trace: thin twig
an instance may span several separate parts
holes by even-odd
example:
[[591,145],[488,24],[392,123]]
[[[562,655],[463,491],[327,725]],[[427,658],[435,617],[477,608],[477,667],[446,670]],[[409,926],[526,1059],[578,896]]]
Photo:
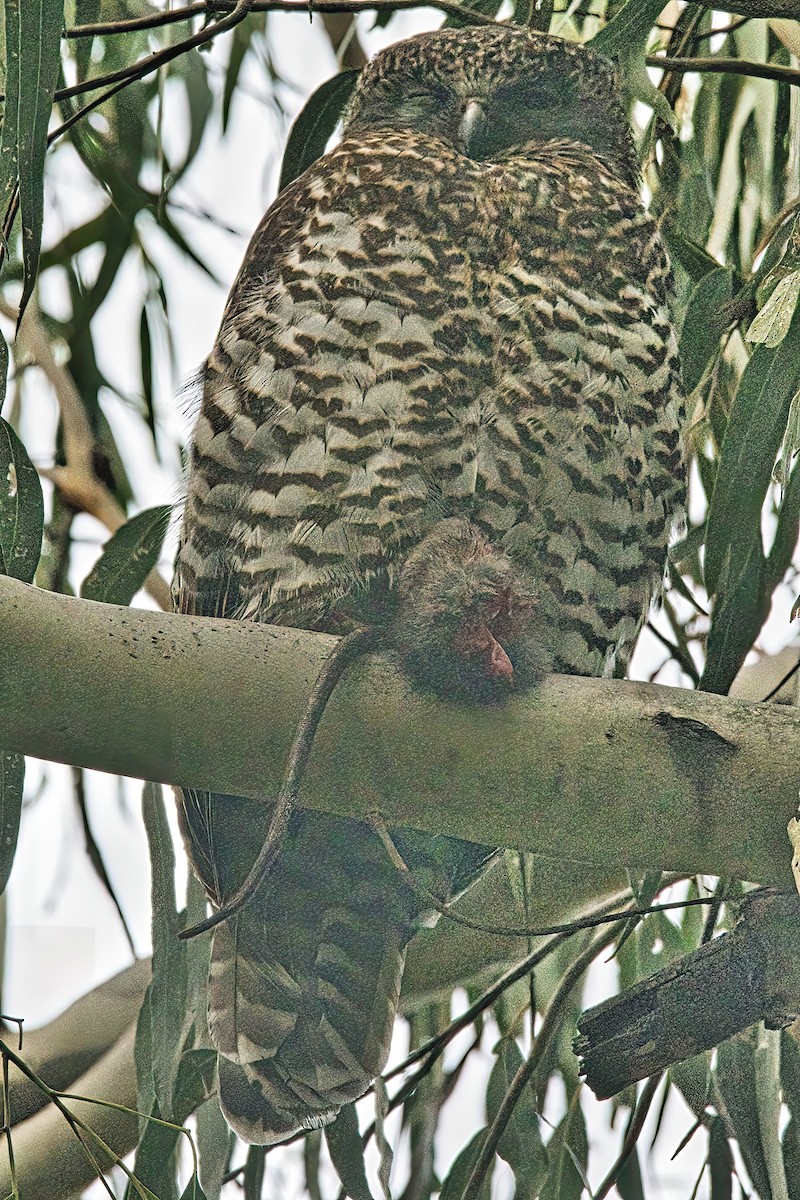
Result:
[[489,1128],[463,1194],[462,1200],[478,1200],[484,1180],[492,1166],[497,1148],[515,1107],[523,1091],[540,1067],[545,1053],[562,1020],[564,1005],[572,991],[601,950],[613,942],[624,923],[620,922],[596,937],[568,968],[556,989],[528,1058],[518,1069]]
[[648,65],[676,72],[721,73],[749,76],[763,78],[800,87],[800,71],[794,68],[770,64],[759,63],[733,58],[712,57],[696,58],[673,57],[664,55],[647,55],[645,61]]
[[[593,928],[601,924],[615,920],[624,914],[615,913],[598,917],[592,916],[553,926],[495,926],[466,917],[453,909],[449,902],[443,901],[421,883],[401,855],[383,818],[373,812],[367,819],[381,840],[393,864],[404,881],[424,903],[428,904],[448,920],[477,932],[498,936],[518,937],[533,937],[575,932],[579,929]],[[711,904],[712,897],[699,897],[692,900],[676,901],[634,910],[632,916],[646,916],[653,912]]]
[[[253,0],[251,12],[283,11],[308,14],[319,13],[356,13],[364,11],[389,12],[427,7],[462,18],[472,24],[493,24],[495,19],[451,0],[316,0],[304,3],[293,0]],[[64,36],[69,39],[97,36],[104,36],[156,28],[168,24],[190,20],[198,16],[229,12],[236,7],[232,0],[200,0],[184,7],[133,18],[82,24],[67,29]]]

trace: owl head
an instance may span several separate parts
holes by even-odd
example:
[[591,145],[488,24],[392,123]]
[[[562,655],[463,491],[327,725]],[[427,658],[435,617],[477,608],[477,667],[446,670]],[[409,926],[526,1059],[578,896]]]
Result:
[[636,156],[613,65],[603,56],[581,45],[520,28],[501,24],[427,33],[395,44],[378,54],[362,73],[345,125],[345,137],[383,130],[431,136],[473,160],[489,162],[501,161],[553,138],[582,144],[611,160],[618,172],[633,182],[637,176]]

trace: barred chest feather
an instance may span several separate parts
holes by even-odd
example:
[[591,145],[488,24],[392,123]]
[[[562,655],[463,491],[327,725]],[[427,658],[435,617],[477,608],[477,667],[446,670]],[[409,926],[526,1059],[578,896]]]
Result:
[[543,657],[552,669],[599,674],[638,628],[662,570],[673,515],[681,503],[679,428],[681,415],[674,346],[665,291],[668,272],[657,234],[634,192],[587,148],[555,140],[497,163],[471,162],[435,141],[421,148],[396,134],[346,142],[279,197],[252,241],[207,370],[179,570],[200,595],[204,580],[235,579],[226,610],[261,619],[325,625],[325,611],[377,575],[391,578],[404,554],[443,516],[465,516],[516,558],[533,577],[542,614]]

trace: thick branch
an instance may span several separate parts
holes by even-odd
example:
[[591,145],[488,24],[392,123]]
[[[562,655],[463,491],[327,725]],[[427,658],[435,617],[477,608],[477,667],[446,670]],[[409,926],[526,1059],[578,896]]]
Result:
[[[796,808],[799,713],[775,706],[749,705],[698,693],[621,682],[552,677],[532,692],[492,706],[456,706],[413,692],[385,656],[355,668],[337,690],[317,736],[302,803],[359,818],[380,807],[393,823],[602,864],[609,869],[625,865],[728,874],[791,887],[786,825]],[[5,578],[0,581],[0,704],[3,748],[117,773],[256,797],[275,796],[291,738],[314,678],[334,640],[304,631],[117,608],[47,593]]]
[[[52,1088],[63,1090],[69,1089],[76,1079],[100,1059],[136,1019],[151,974],[149,960],[139,960],[76,1001],[46,1026],[24,1033],[21,1055],[36,1074]],[[9,1071],[11,1098],[10,1120],[14,1124],[20,1123],[46,1104],[46,1096],[12,1065]],[[16,1046],[16,1028],[10,1025],[3,1037]],[[0,1187],[0,1195],[6,1194]]]
[[641,983],[587,1011],[579,1018],[575,1047],[589,1086],[600,1099],[609,1097],[629,1085],[713,1046],[762,1019],[774,1028],[787,1024],[800,1010],[800,964],[797,957],[800,940],[800,896],[762,891],[750,894],[742,907],[742,917],[734,930],[702,946]]

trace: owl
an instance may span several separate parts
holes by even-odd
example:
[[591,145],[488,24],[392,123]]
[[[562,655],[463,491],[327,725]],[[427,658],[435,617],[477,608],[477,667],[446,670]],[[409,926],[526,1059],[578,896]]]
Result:
[[[553,671],[600,677],[623,664],[662,579],[670,531],[684,500],[680,391],[670,305],[669,269],[656,227],[642,207],[632,138],[610,64],[588,48],[501,24],[426,34],[389,47],[364,68],[347,114],[341,142],[284,190],[261,221],[236,280],[205,372],[176,574],[178,605],[183,612],[283,624],[335,633],[373,626],[414,685],[466,704],[499,703]],[[219,1097],[227,1121],[244,1140],[269,1145],[333,1120],[341,1106],[362,1095],[386,1061],[407,943],[436,913],[402,882],[376,833],[358,822],[298,809],[280,857],[253,899],[214,931],[208,994],[209,1026],[219,1054]],[[248,874],[266,835],[270,804],[185,790],[179,813],[189,855],[213,906],[223,906]],[[495,849],[397,829],[394,841],[419,881],[446,903],[484,872]]]

